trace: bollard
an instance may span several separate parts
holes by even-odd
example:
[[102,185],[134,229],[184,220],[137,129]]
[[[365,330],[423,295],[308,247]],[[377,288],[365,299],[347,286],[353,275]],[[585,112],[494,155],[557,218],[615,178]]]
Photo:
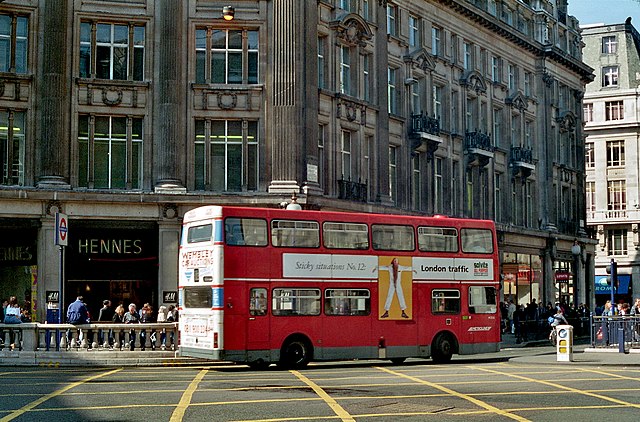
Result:
[[618,339],[619,349],[619,353],[625,353],[625,347],[624,340],[625,342],[624,327],[622,325],[618,327]]
[[555,327],[557,336],[557,362],[573,362],[573,327],[569,325],[560,325]]

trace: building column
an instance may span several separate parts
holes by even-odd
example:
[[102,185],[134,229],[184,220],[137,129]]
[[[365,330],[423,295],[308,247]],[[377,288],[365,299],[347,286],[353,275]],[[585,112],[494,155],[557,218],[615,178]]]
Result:
[[184,180],[185,176],[185,161],[187,154],[183,151],[190,140],[185,140],[186,130],[185,113],[186,105],[184,101],[185,95],[185,85],[182,79],[184,63],[187,61],[186,56],[190,53],[185,47],[187,41],[181,37],[185,32],[185,9],[189,3],[182,0],[165,0],[156,3],[156,27],[163,29],[155,33],[155,41],[159,51],[156,57],[157,66],[154,70],[154,100],[153,137],[154,153],[153,174],[155,178],[155,192],[182,192],[186,191]]
[[303,43],[304,19],[304,6],[307,2],[296,0],[273,0],[273,20],[269,25],[272,29],[273,45],[271,51],[278,51],[273,57],[272,82],[273,90],[270,94],[270,108],[267,112],[268,152],[271,163],[271,182],[267,190],[271,193],[280,193],[289,194],[300,191],[301,170],[304,133],[305,127],[302,110],[303,99],[301,96],[304,91],[302,77],[305,67],[305,48]]
[[69,179],[70,159],[70,107],[65,99],[69,95],[71,78],[68,72],[70,68],[70,58],[72,39],[69,26],[72,21],[69,17],[72,2],[68,0],[51,0],[40,2],[42,8],[39,16],[43,20],[37,35],[40,41],[38,54],[42,59],[39,67],[36,71],[39,85],[37,102],[36,152],[36,182],[38,187],[52,187],[70,189]]
[[158,261],[159,265],[158,274],[158,301],[159,305],[163,305],[163,291],[177,291],[178,287],[179,273],[178,268],[180,232],[181,228],[179,220],[164,220],[159,222],[158,239]]
[[374,77],[377,82],[377,99],[376,103],[379,107],[376,129],[375,140],[376,149],[375,153],[373,174],[377,177],[376,183],[375,201],[383,205],[392,206],[393,204],[390,196],[389,187],[389,131],[388,92],[387,86],[388,82],[388,68],[389,64],[388,60],[387,13],[387,1],[379,1],[379,7],[375,8],[377,15],[376,22],[378,23],[375,35],[375,55],[376,61],[374,67]]

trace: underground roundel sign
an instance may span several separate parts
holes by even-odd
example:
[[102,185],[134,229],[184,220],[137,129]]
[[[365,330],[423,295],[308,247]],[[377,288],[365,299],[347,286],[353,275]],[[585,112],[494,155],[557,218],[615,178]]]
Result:
[[62,246],[66,246],[68,238],[68,222],[66,214],[56,213],[55,238],[55,245]]

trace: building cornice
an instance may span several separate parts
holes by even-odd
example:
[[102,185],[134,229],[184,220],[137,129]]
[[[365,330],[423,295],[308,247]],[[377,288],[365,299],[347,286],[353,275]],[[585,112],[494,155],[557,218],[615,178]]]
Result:
[[569,56],[567,53],[554,46],[545,45],[525,36],[513,28],[505,24],[499,22],[494,18],[490,18],[488,14],[484,13],[478,13],[478,8],[474,6],[470,6],[461,0],[436,0],[441,4],[451,9],[455,12],[477,23],[508,41],[523,49],[532,53],[538,57],[549,59],[561,65],[578,74],[583,82],[588,83],[594,80],[593,69],[581,61]]

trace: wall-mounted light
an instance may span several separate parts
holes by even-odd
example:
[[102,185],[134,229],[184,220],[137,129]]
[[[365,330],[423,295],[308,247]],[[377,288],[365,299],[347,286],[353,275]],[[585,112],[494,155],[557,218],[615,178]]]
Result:
[[230,21],[234,19],[235,10],[234,7],[230,6],[224,6],[222,11],[223,17],[225,20]]

